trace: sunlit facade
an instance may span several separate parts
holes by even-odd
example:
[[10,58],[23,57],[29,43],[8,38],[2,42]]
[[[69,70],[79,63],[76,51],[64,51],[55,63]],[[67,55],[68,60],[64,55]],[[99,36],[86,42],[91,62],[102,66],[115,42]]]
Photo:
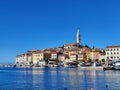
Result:
[[112,61],[120,59],[120,46],[107,46],[105,52],[106,50],[106,60],[114,60]]

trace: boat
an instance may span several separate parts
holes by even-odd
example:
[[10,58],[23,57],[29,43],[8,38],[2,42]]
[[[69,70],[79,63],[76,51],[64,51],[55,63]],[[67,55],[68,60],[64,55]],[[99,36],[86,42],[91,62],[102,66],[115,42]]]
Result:
[[116,70],[120,70],[120,60],[116,60],[113,65],[113,68]]
[[76,61],[71,61],[73,62],[68,62],[63,66],[68,67],[78,67],[78,62]]
[[114,70],[116,69],[112,66],[105,66],[104,65],[103,70]]
[[78,64],[82,67],[88,67],[92,66],[92,63],[90,62],[84,62],[80,64]]

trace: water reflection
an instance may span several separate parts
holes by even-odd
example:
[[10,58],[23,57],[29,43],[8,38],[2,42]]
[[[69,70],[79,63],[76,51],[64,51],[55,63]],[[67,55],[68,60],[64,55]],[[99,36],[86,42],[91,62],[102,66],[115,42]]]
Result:
[[112,90],[116,89],[120,89],[119,83],[120,83],[119,75],[120,77],[120,71],[111,71],[95,70],[91,70],[83,69],[85,70],[78,68],[11,68],[8,69],[4,69],[0,70],[0,90],[2,89],[9,90],[15,89],[30,90],[65,90],[88,90],[88,88],[93,88],[96,90],[108,90],[112,89]]
[[117,89],[120,89],[119,82],[120,84],[120,78],[119,80],[120,75],[120,71],[107,71],[105,72],[106,80],[109,90],[110,89],[112,88],[113,90],[115,89],[119,90]]
[[[96,71],[98,70],[80,70],[76,68],[69,68],[62,70],[64,69],[56,68],[43,68],[45,69],[36,72],[34,69],[33,72],[34,76],[33,81],[33,83],[41,83],[40,86],[41,87],[45,89],[50,88],[73,88],[84,89],[86,90],[91,87],[96,89],[96,90],[100,88],[104,89],[106,85],[105,82],[106,84],[105,78],[103,73],[102,71],[102,74],[100,70]],[[35,76],[37,73],[39,75],[39,80],[41,81],[38,81],[38,77]],[[41,71],[43,72],[40,72]],[[46,87],[48,88],[45,88]]]

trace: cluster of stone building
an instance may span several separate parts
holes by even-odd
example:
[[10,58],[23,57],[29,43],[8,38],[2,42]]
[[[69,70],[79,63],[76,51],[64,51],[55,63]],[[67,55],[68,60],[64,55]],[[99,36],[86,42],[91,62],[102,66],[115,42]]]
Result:
[[101,63],[103,61],[112,60],[116,60],[120,58],[120,46],[107,46],[106,49],[104,49],[90,48],[86,46],[82,46],[80,40],[80,29],[78,29],[77,36],[77,38],[76,43],[65,44],[61,47],[45,49],[41,50],[37,50],[27,51],[26,53],[22,54],[16,56],[16,65],[19,66],[43,66],[48,64],[51,65],[56,65],[62,63],[62,64],[66,64],[68,62],[78,61],[78,62],[82,61],[87,62],[94,62],[96,61]]
[[89,62],[89,60],[94,61],[92,60],[97,60],[102,61],[100,60],[105,59],[105,55],[103,50],[101,49],[93,49],[86,47],[77,47],[76,44],[65,44],[64,47],[52,48],[48,49],[40,50],[27,51],[26,53],[19,55],[16,56],[16,64],[20,66],[32,65],[36,66],[37,65],[42,66],[46,64],[53,64],[64,63],[64,64],[68,62],[79,61]]

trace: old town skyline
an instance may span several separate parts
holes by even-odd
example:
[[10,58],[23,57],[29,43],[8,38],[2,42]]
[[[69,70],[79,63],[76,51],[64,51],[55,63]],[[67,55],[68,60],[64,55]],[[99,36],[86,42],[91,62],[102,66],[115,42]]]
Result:
[[60,65],[67,67],[65,66],[74,65],[79,66],[80,64],[80,62],[91,63],[96,63],[98,65],[102,65],[107,64],[107,62],[112,60],[113,61],[120,59],[120,46],[108,46],[104,49],[92,47],[92,48],[87,45],[82,45],[81,43],[81,39],[80,28],[78,28],[76,35],[76,42],[72,43],[68,43],[58,47],[54,48],[45,48],[41,50],[34,50],[28,51],[22,54],[16,55],[16,58],[15,63],[17,67],[36,67],[51,66],[53,67],[57,65],[58,66],[62,66]]

